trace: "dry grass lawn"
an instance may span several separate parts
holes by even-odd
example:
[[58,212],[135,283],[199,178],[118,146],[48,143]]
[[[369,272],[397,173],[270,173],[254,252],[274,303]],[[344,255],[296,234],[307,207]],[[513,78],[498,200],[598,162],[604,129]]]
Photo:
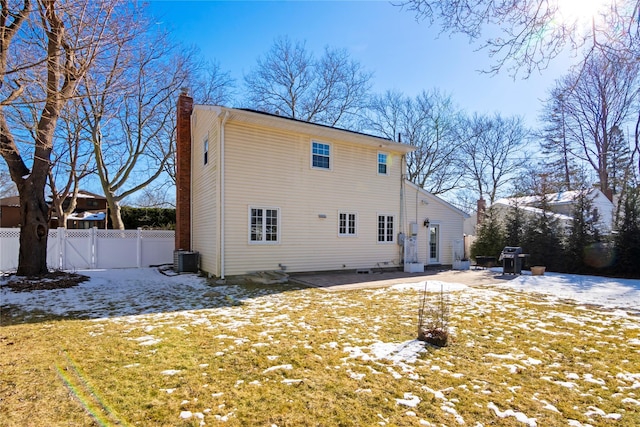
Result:
[[600,310],[487,287],[467,289],[449,294],[453,342],[446,348],[426,347],[418,354],[415,341],[420,290],[382,289],[327,293],[319,289],[226,287],[211,288],[220,297],[210,298],[210,308],[93,320],[44,319],[31,323],[21,322],[29,315],[4,317],[0,333],[0,426],[378,426],[490,426],[640,426],[640,318]]

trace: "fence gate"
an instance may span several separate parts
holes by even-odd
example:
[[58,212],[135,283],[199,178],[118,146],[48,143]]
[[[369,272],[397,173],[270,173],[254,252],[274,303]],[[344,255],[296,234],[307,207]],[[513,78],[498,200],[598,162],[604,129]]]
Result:
[[61,261],[61,269],[68,270],[89,269],[95,267],[94,258],[94,251],[95,229],[58,229],[58,237],[64,237],[61,241],[62,252]]
[[[174,237],[174,230],[100,230],[96,228],[88,229],[69,229],[59,228],[49,230],[47,250],[47,264],[50,269],[76,270],[81,269],[147,267],[151,265],[169,264],[173,263]],[[18,264],[20,230],[16,228],[1,228],[0,233],[0,272],[16,271]]]

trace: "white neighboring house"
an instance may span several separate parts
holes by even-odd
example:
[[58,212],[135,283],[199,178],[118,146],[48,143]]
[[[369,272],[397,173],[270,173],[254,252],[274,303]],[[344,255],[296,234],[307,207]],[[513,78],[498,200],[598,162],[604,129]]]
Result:
[[[559,221],[561,226],[569,227],[573,220],[572,214],[577,198],[580,193],[576,190],[549,194],[546,196],[548,205],[550,210],[550,214]],[[610,234],[613,228],[614,214],[614,204],[598,189],[594,188],[589,190],[587,195],[592,202],[593,209],[597,210],[599,218],[598,228],[602,234]],[[498,200],[491,206],[498,211],[498,215],[503,216],[517,204],[526,213],[533,215],[541,215],[543,211],[537,207],[540,203],[540,196],[525,196],[514,198],[503,198]],[[465,234],[475,235],[477,226],[477,212],[474,212],[465,222]]]
[[418,256],[416,264],[453,264],[453,241],[462,241],[465,214],[446,202],[406,181],[406,156],[414,147],[378,137],[255,111],[205,105],[193,105],[190,97],[183,93],[178,100],[176,250],[197,251],[200,255],[200,270],[213,276],[220,277],[263,271],[283,270],[290,272],[367,269],[403,266],[404,260],[403,238],[414,234],[417,241],[413,254]]

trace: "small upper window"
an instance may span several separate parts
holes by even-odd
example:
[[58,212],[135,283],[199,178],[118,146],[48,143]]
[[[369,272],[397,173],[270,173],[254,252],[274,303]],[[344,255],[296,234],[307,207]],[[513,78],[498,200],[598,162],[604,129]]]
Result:
[[204,163],[205,165],[208,164],[208,157],[209,143],[208,138],[207,136],[204,140]]
[[330,150],[331,148],[329,144],[322,143],[316,142],[312,142],[312,167],[326,169],[330,169]]
[[378,174],[383,175],[387,175],[388,173],[388,167],[387,163],[388,155],[385,153],[378,153]]

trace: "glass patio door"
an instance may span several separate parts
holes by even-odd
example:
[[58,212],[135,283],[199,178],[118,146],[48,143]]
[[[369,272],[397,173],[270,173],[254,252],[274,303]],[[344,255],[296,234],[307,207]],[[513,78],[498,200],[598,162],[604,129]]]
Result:
[[428,251],[429,255],[429,264],[436,264],[440,263],[439,248],[439,237],[440,239],[439,225],[435,224],[430,226],[429,245]]

